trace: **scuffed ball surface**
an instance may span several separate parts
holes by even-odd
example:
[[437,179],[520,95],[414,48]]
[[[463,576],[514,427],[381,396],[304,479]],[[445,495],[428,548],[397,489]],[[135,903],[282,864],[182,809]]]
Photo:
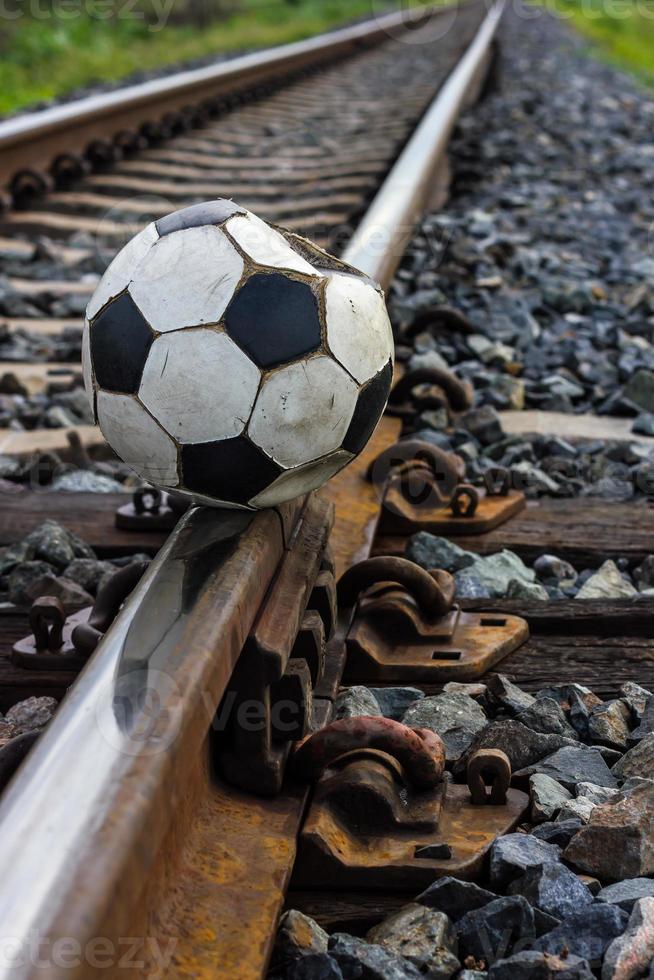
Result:
[[392,380],[393,336],[381,290],[370,279],[298,236],[270,226],[231,201],[218,200],[185,208],[147,226],[122,249],[104,274],[88,306],[82,353],[84,380],[95,418],[109,444],[144,480],[218,506],[254,508],[272,506],[319,487],[362,451],[384,410]]

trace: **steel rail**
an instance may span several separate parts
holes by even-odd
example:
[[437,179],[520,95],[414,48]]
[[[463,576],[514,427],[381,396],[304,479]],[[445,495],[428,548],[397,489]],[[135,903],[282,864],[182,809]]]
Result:
[[345,261],[368,274],[385,288],[389,285],[413,232],[417,220],[424,211],[432,189],[432,180],[444,158],[451,134],[461,110],[470,99],[484,74],[491,54],[491,46],[503,13],[506,0],[500,0],[489,11],[475,38],[431,105],[372,202],[342,257]]
[[[216,514],[201,508],[192,509],[181,521],[101,643],[52,722],[0,800],[0,980],[29,980],[36,976],[89,978],[97,973],[86,957],[76,968],[52,963],[53,940],[72,941],[83,951],[99,937],[149,936],[150,919],[132,919],[133,909],[151,890],[149,878],[163,842],[175,836],[176,814],[197,797],[192,790],[207,773],[206,743],[214,712],[285,545],[285,529],[297,512],[298,504],[286,506],[284,513]],[[456,116],[482,72],[503,8],[495,6],[419,127],[420,139],[413,139],[381,189],[345,257],[388,285],[399,256],[396,252],[409,233],[427,196],[428,182],[443,153]],[[373,249],[371,232],[382,221],[386,231],[399,224],[382,248]],[[409,193],[409,164],[421,191]],[[402,208],[390,208],[393,187],[400,193]],[[365,535],[369,536],[370,514],[365,514]],[[278,909],[285,886],[280,882]],[[269,846],[262,826],[263,847]],[[448,93],[445,113],[442,93]],[[44,951],[39,940],[51,943]]]
[[[135,131],[145,123],[156,123],[165,115],[184,110],[205,100],[229,95],[256,85],[267,83],[326,61],[356,53],[393,35],[407,23],[407,11],[399,11],[353,26],[337,30],[305,40],[234,58],[217,65],[180,72],[174,75],[125,87],[113,92],[89,96],[73,102],[10,118],[0,123],[0,187],[6,187],[17,172],[24,170],[44,172],[58,155],[82,154],[94,140],[108,141],[125,130]],[[452,7],[428,7],[419,17],[412,13],[411,27],[418,26],[432,17],[451,12]]]

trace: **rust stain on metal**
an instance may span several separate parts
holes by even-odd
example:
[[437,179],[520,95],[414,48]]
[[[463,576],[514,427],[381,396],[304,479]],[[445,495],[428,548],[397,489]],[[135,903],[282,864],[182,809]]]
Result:
[[344,755],[362,749],[375,749],[388,754],[398,761],[409,784],[422,789],[428,789],[435,786],[442,780],[445,766],[445,749],[441,738],[430,730],[417,728],[413,729],[388,718],[362,716],[338,720],[304,739],[295,749],[293,757],[293,769],[298,776],[313,781],[327,768]]
[[453,604],[454,582],[449,574],[440,570],[427,572],[406,559],[380,556],[366,561],[348,571],[339,584],[339,594],[344,603],[354,604],[359,597],[354,619],[347,635],[346,679],[393,681],[422,680],[431,681],[476,679],[528,639],[528,624],[516,616],[465,613]]
[[[510,760],[505,753],[497,749],[483,749],[474,753],[469,761],[467,769],[467,781],[471,796],[471,800],[474,805],[505,805],[512,775]],[[487,791],[487,783],[490,783],[490,792]]]
[[[481,873],[487,853],[496,838],[513,830],[526,814],[529,804],[528,795],[515,790],[509,790],[505,805],[474,806],[471,801],[468,788],[447,782],[442,794],[436,829],[407,829],[374,837],[369,833],[358,835],[355,826],[348,824],[341,807],[332,806],[317,793],[301,834],[299,855],[293,883],[297,887],[314,887],[317,881],[324,888],[366,888],[415,892],[440,876],[451,875],[467,880],[477,878]],[[425,848],[450,855],[428,857]]]
[[235,980],[252,980],[263,976],[274,943],[274,931],[270,927],[281,911],[295,853],[296,837],[295,828],[304,805],[306,789],[300,788],[274,800],[261,801],[219,782],[209,788],[187,836],[165,909],[159,923],[162,943],[167,937],[176,939],[176,947],[167,977],[209,980],[222,976]]

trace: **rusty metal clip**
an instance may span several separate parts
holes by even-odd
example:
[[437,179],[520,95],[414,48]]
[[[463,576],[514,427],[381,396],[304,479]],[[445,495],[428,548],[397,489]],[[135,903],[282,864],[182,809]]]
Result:
[[511,475],[510,470],[505,467],[499,466],[495,466],[484,473],[483,480],[487,496],[500,496],[504,497],[508,496],[511,490]]
[[116,511],[115,518],[116,527],[122,530],[151,531],[172,530],[189,506],[189,499],[173,492],[163,492],[156,487],[143,486],[134,490],[131,502],[120,506]]
[[471,518],[476,514],[480,499],[479,491],[473,486],[469,484],[461,483],[456,488],[450,502],[450,508],[455,517],[460,517]]
[[99,591],[87,620],[74,627],[71,637],[74,647],[85,659],[89,657],[113,622],[124,602],[136,586],[149,565],[147,561],[133,562],[116,572]]
[[317,781],[311,807],[302,831],[293,884],[297,887],[313,886],[316,881],[329,882],[329,887],[378,888],[414,891],[446,873],[468,879],[481,872],[486,854],[496,837],[512,830],[527,810],[530,801],[525,793],[509,789],[502,805],[479,807],[472,804],[466,787],[451,783],[445,772],[445,749],[439,735],[379,717],[361,717],[339,720],[305,739],[296,749],[291,760],[295,776]]
[[347,656],[345,676],[348,681],[395,681],[419,680],[437,682],[448,680],[469,680],[477,678],[528,639],[527,623],[517,617],[462,612],[454,603],[455,585],[452,575],[442,570],[426,571],[407,559],[394,557],[375,557],[349,569],[338,583],[339,602],[346,607],[358,606],[346,640]]
[[93,606],[85,608],[67,617],[63,606],[58,598],[46,596],[37,598],[30,609],[29,620],[32,634],[15,643],[12,650],[11,659],[15,665],[32,670],[49,671],[80,671],[117,614],[122,604],[140,579],[149,563],[143,561],[132,563],[116,572],[99,591]]
[[[339,581],[337,588],[339,604],[349,608],[354,606],[363,592],[376,586],[376,595],[382,595],[384,604],[394,605],[405,613],[408,608],[415,606],[427,620],[443,617],[450,610],[454,597],[454,580],[450,574],[442,570],[427,571],[408,559],[390,556],[381,556],[364,560],[346,571]],[[404,594],[397,595],[398,590],[385,588],[380,592],[380,586],[386,586],[390,583],[401,586]],[[411,601],[407,603],[407,595]]]
[[398,762],[409,785],[422,790],[432,789],[442,781],[445,768],[445,748],[441,738],[431,730],[419,728],[411,728],[391,719],[379,717],[360,716],[336,721],[307,737],[295,747],[292,760],[293,770],[297,775],[313,782],[328,768],[344,756],[360,750],[373,749],[391,756]]
[[382,502],[381,534],[408,534],[426,530],[440,535],[475,534],[485,533],[508,520],[525,506],[524,494],[510,489],[510,474],[502,468],[493,469],[494,478],[488,477],[486,494],[465,482],[465,462],[454,453],[449,453],[421,440],[405,439],[386,450],[370,465],[367,476],[376,486]]
[[437,407],[445,407],[449,410],[457,412],[465,411],[473,405],[473,390],[469,381],[461,381],[453,372],[433,367],[426,367],[409,370],[397,381],[390,394],[387,410],[388,414],[411,419],[421,410]]
[[367,476],[379,493],[380,499],[388,495],[390,486],[399,480],[399,491],[405,499],[423,505],[428,504],[436,508],[445,506],[455,488],[465,476],[465,464],[462,458],[453,453],[447,452],[425,441],[417,439],[404,439],[385,450],[369,466]]
[[[474,753],[468,762],[467,771],[467,781],[473,805],[505,805],[512,775],[510,761],[507,755],[499,749],[483,749]],[[490,792],[486,789],[490,785]]]

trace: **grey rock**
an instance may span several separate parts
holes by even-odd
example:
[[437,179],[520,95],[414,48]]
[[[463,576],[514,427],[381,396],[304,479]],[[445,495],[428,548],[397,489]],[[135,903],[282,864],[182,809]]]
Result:
[[424,692],[416,688],[408,687],[391,687],[387,688],[369,688],[376,701],[383,716],[400,721],[409,706],[425,697]]
[[587,707],[589,711],[596,705],[602,703],[600,698],[595,695],[591,690],[581,685],[572,683],[574,684],[567,684],[553,685],[539,690],[536,696],[538,699],[543,698],[551,698],[557,701],[564,711],[569,711],[578,699]]
[[[579,782],[592,782],[612,789],[618,785],[616,777],[607,766],[598,749],[573,745],[564,747],[535,763],[521,769],[515,773],[516,777],[526,777],[538,773],[549,775],[572,792]],[[558,736],[548,736],[553,739]]]
[[45,561],[61,570],[65,568],[77,557],[96,558],[95,553],[81,539],[53,520],[46,520],[32,531],[25,540],[34,550],[34,557]]
[[544,581],[556,581],[554,582],[570,581],[574,582],[577,577],[577,573],[573,566],[568,562],[554,555],[549,554],[545,554],[538,557],[533,564],[533,568],[540,579]]
[[20,606],[30,606],[31,600],[30,587],[36,582],[53,573],[53,566],[43,561],[27,561],[15,567],[8,577],[9,601]]
[[488,977],[488,973],[484,971],[472,970],[467,969],[460,972],[456,980],[487,980]]
[[478,682],[467,683],[463,682],[447,682],[443,688],[443,693],[456,693],[465,694],[475,699],[482,699],[486,696],[487,688],[485,684]]
[[10,456],[0,455],[0,479],[10,479],[19,478],[22,468],[20,461],[15,458]]
[[620,687],[620,693],[629,705],[636,718],[640,720],[645,710],[648,700],[654,696],[650,691],[632,681],[627,681]]
[[492,598],[491,591],[489,587],[476,577],[470,568],[462,572],[455,573],[455,586],[457,599],[467,599]]
[[495,900],[482,908],[465,914],[456,925],[459,944],[459,957],[463,961],[471,955],[477,961],[482,960],[489,964],[508,955],[517,942],[524,942],[535,937],[534,913],[526,900],[520,896],[505,896]]
[[560,735],[573,740],[577,740],[578,736],[576,731],[569,723],[564,712],[557,701],[551,698],[538,698],[533,705],[520,712],[516,717],[519,722],[534,731],[546,734]]
[[619,794],[620,790],[613,788],[604,787],[590,782],[580,782],[576,788],[576,797],[587,799],[597,805],[602,804],[616,798]]
[[595,903],[566,917],[559,926],[544,936],[540,937],[529,944],[531,949],[557,956],[571,954],[592,962],[601,962],[607,948],[624,929],[627,921],[626,913],[616,907]]
[[368,943],[361,939],[337,932],[329,938],[329,954],[337,963],[346,980],[408,980],[419,980],[423,975],[417,967],[405,958],[390,952],[378,945]]
[[552,820],[558,813],[563,805],[572,798],[570,792],[549,776],[536,774],[530,778],[529,789],[531,804],[531,818],[534,823],[540,823]]
[[609,904],[616,905],[624,911],[630,914],[636,901],[645,897],[654,898],[654,878],[634,878],[612,884],[602,889],[597,896],[597,901]]
[[594,743],[599,744],[622,751],[627,749],[628,741],[631,728],[631,711],[627,702],[623,700],[616,700],[596,706],[591,710],[588,722],[588,738]]
[[447,980],[459,971],[461,965],[457,957],[458,943],[452,923],[446,914],[420,904],[412,903],[402,908],[369,931],[366,938],[370,942],[381,946],[389,952],[405,957],[419,969],[423,976],[435,980]]
[[490,879],[492,887],[500,889],[508,886],[510,882],[522,876],[528,868],[538,868],[548,864],[557,864],[561,857],[561,850],[558,846],[539,840],[532,835],[513,833],[497,839],[491,847],[490,860]]
[[517,579],[512,579],[509,583],[506,592],[506,597],[510,598],[537,601],[545,601],[549,599],[549,595],[547,591],[543,586],[536,582],[532,583],[523,582]]
[[549,932],[558,926],[560,919],[545,912],[537,907],[533,907],[534,915],[536,937],[539,937]]
[[60,492],[118,493],[126,492],[125,486],[112,478],[102,474],[96,473],[91,470],[77,470],[59,475],[52,482],[52,490]]
[[59,703],[52,697],[43,696],[41,697],[30,697],[15,704],[5,713],[5,720],[16,727],[19,733],[38,730],[46,726],[53,716]]
[[[555,753],[560,749],[567,746],[575,746],[574,742],[561,736],[540,734],[528,728],[515,719],[490,722],[473,740],[467,752],[455,766],[454,771],[457,776],[465,774],[468,760],[473,753],[480,749],[498,748],[509,757],[513,772],[522,771],[527,767],[536,764],[542,759]],[[558,778],[554,772],[548,772],[554,779]],[[542,770],[534,768],[534,772]],[[529,771],[526,775],[533,774]]]
[[334,716],[336,720],[364,716],[372,716],[379,717],[381,713],[380,706],[371,691],[366,687],[357,685],[349,688],[338,695],[334,703]]
[[519,894],[526,898],[530,905],[560,920],[592,904],[594,900],[589,890],[574,873],[559,862],[528,868],[523,875],[509,884],[508,890],[510,894]]
[[561,822],[573,819],[579,819],[583,825],[588,823],[596,806],[591,800],[584,798],[579,798],[568,801],[562,806],[556,819]]
[[646,412],[654,412],[654,372],[642,369],[635,372],[624,387],[623,392],[623,397],[627,399],[640,409]]
[[654,695],[648,699],[641,716],[640,721],[637,727],[630,732],[628,739],[629,743],[633,744],[641,741],[649,735],[654,733]]
[[285,980],[346,980],[337,963],[330,955],[323,953],[314,954],[310,953],[291,963],[282,975],[272,973],[271,980]]
[[289,964],[308,954],[326,954],[328,946],[328,935],[313,919],[294,909],[290,909],[283,914],[279,922],[271,964],[273,970],[286,970]]
[[59,599],[67,613],[76,610],[93,605],[93,597],[89,594],[75,582],[67,579],[63,576],[56,576],[50,573],[33,581],[24,591],[29,603],[43,596],[51,596]]
[[482,445],[489,445],[502,439],[504,435],[499,414],[490,406],[471,409],[460,416],[459,421],[462,426],[479,440]]
[[602,980],[634,980],[645,973],[654,959],[654,898],[646,897],[636,902],[629,918],[626,930],[623,935],[616,937],[607,950],[602,970]]
[[531,835],[542,841],[556,845],[562,849],[566,848],[570,841],[582,826],[582,822],[577,818],[561,821],[544,823],[534,828]]
[[117,572],[115,567],[110,561],[102,561],[80,558],[72,561],[66,568],[64,574],[68,580],[75,582],[88,593],[95,595],[101,582],[108,576]]
[[410,359],[408,365],[408,369],[412,371],[421,368],[433,368],[446,371],[450,370],[448,363],[444,359],[436,350],[429,350],[419,354],[414,354]]
[[546,493],[558,495],[560,491],[560,484],[547,474],[542,468],[535,466],[524,460],[511,466],[511,474],[515,488],[529,494]]
[[569,716],[570,722],[580,739],[587,741],[589,740],[589,726],[591,710],[587,700],[574,693],[571,698],[571,706],[569,712]]
[[12,546],[0,550],[0,576],[5,576],[13,570],[20,564],[34,558],[34,549],[32,548],[23,541]]
[[482,908],[499,897],[493,893],[484,889],[473,883],[447,876],[436,881],[417,897],[416,901],[425,906],[446,913],[455,924],[466,913]]
[[464,694],[441,694],[431,697],[427,697],[415,703],[408,708],[402,720],[406,726],[426,728],[441,736],[445,745],[447,760],[451,762],[457,761],[470,745],[475,735],[486,727],[487,719],[484,711],[476,701]]
[[635,587],[625,580],[613,560],[606,560],[595,574],[590,577],[579,590],[575,598],[579,600],[584,599],[598,599],[629,598],[637,594]]
[[506,959],[501,960],[491,966],[488,976],[488,980],[593,980],[594,976],[587,960],[575,956],[555,957],[535,951],[524,950]]
[[606,882],[620,881],[628,878],[645,877],[654,874],[654,840],[651,829],[654,824],[654,783],[647,781],[619,795],[615,800],[595,807],[587,826],[582,827],[572,839],[564,852],[564,859],[577,868]]
[[589,747],[597,750],[609,767],[616,765],[621,759],[623,754],[619,750],[600,745],[594,745]]
[[625,795],[630,794],[633,790],[641,788],[645,786],[649,787],[650,789],[654,789],[654,781],[643,777],[633,776],[625,780],[620,789],[620,794]]
[[425,569],[443,569],[450,572],[456,572],[473,565],[478,556],[471,552],[466,551],[447,539],[425,532],[419,532],[411,536],[405,548],[405,556]]
[[456,573],[457,593],[460,585],[464,588],[467,581],[472,580],[481,585],[489,598],[502,598],[506,596],[507,590],[511,581],[516,580],[527,584],[535,582],[535,574],[533,570],[527,567],[517,555],[506,549],[489,556],[479,557],[470,568],[466,568]]
[[648,734],[623,756],[621,760],[613,767],[612,772],[619,779],[624,780],[634,776],[654,780],[654,734]]
[[634,579],[637,586],[640,591],[654,587],[654,555],[648,555],[639,566],[634,569]]

